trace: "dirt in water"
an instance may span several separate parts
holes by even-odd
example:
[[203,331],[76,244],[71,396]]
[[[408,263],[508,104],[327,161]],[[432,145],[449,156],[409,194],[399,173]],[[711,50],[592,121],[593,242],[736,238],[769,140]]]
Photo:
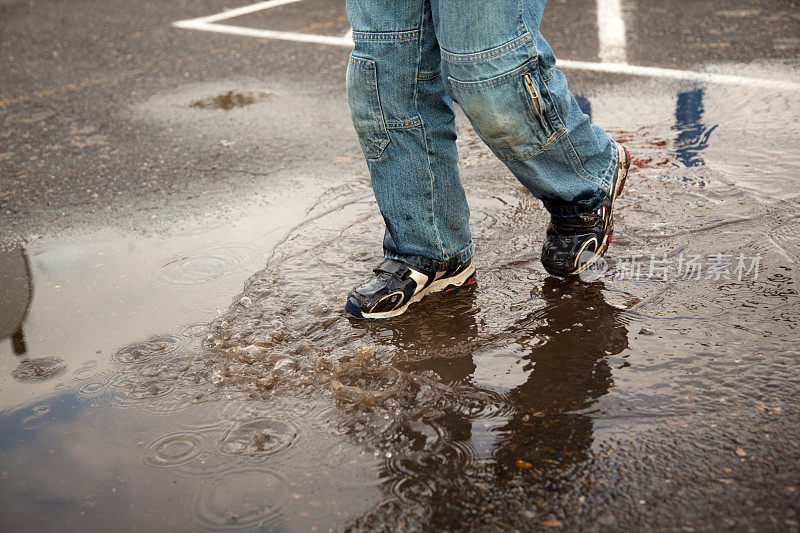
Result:
[[222,94],[210,97],[199,99],[191,103],[190,107],[203,109],[220,110],[228,111],[233,109],[250,105],[270,99],[273,95],[267,92],[240,92],[231,90]]
[[[546,214],[540,204],[493,163],[468,131],[462,137],[464,181],[471,203],[478,285],[428,297],[406,315],[386,322],[349,319],[342,310],[344,296],[381,259],[382,222],[365,183],[350,183],[325,190],[304,221],[290,230],[224,313],[214,323],[130,345],[116,353],[114,369],[66,392],[44,414],[30,415],[30,406],[5,413],[2,424],[2,491],[10,523],[37,504],[54,512],[33,522],[63,519],[66,526],[127,524],[185,529],[308,529],[312,527],[370,529],[570,529],[715,528],[797,530],[800,499],[797,346],[800,339],[799,255],[800,206],[788,188],[770,198],[745,175],[697,164],[714,138],[713,128],[680,124],[678,128],[617,130],[635,158],[624,196],[618,200],[614,242],[594,283],[548,277],[538,260]],[[67,490],[52,481],[36,464],[74,471],[89,458],[97,467]],[[772,174],[797,170],[796,156],[789,155]],[[64,451],[59,459],[47,455],[52,446]],[[40,425],[48,415],[61,424]]]

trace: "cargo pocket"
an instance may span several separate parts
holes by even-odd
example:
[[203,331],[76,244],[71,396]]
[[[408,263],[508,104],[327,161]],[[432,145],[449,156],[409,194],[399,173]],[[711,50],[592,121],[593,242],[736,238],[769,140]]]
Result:
[[504,74],[480,81],[464,81],[449,77],[448,81],[454,97],[468,116],[479,135],[500,159],[507,161],[523,161],[531,158],[543,150],[558,137],[557,129],[553,127],[553,114],[547,91],[541,91],[542,83],[534,64],[524,65]]
[[374,61],[350,55],[346,76],[346,89],[353,125],[358,135],[363,152],[367,158],[378,158],[389,143],[389,135],[384,122],[378,90],[376,67]]

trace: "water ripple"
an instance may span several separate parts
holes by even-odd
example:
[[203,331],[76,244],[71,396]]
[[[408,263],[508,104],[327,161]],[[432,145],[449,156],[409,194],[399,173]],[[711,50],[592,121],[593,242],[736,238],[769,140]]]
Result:
[[63,372],[67,367],[67,363],[59,357],[46,357],[22,360],[17,367],[11,373],[13,378],[20,381],[41,381],[49,379]]
[[196,254],[182,254],[174,256],[165,263],[156,268],[152,273],[153,278],[158,282],[168,286],[177,286],[202,284],[238,271],[244,263],[244,259],[255,250],[255,246],[245,243],[231,243],[213,247]]
[[263,417],[256,419],[239,423],[227,429],[219,441],[217,447],[220,452],[226,455],[245,457],[250,460],[260,461],[289,449],[295,442],[300,434],[297,427],[291,423],[272,418]]
[[196,458],[199,452],[200,440],[196,435],[184,432],[180,432],[159,437],[152,443],[148,447],[148,453],[145,460],[146,465],[160,468],[180,466]]
[[199,489],[194,499],[195,517],[201,527],[213,530],[237,530],[255,528],[268,528],[279,520],[290,495],[289,483],[271,471],[247,469],[199,485]]

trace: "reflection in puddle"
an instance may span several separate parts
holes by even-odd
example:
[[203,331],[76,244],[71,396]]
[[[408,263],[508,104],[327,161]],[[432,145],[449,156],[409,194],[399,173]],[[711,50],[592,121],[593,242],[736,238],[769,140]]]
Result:
[[236,108],[243,107],[271,99],[274,95],[267,92],[239,92],[231,90],[216,96],[199,99],[189,104],[190,106],[195,108],[227,111]]
[[675,116],[676,120],[675,128],[678,132],[674,144],[674,149],[678,160],[687,167],[693,167],[705,165],[701,153],[708,147],[709,137],[717,126],[706,127],[703,121],[703,108],[704,88],[697,88],[690,91],[678,93]]
[[29,266],[27,256],[22,248],[9,251],[0,251],[0,343],[6,338],[10,337],[14,354],[23,356],[27,350],[23,328],[23,324],[30,305],[32,293],[32,286]]

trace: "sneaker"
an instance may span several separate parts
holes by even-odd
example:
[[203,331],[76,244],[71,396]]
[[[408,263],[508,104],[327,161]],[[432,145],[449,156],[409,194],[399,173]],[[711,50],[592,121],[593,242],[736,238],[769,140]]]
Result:
[[428,294],[443,291],[447,292],[457,288],[475,283],[477,276],[471,259],[455,268],[445,271],[436,272],[419,270],[399,261],[387,259],[374,269],[375,276],[369,281],[350,292],[345,308],[347,312],[358,318],[380,319],[394,317],[403,313],[411,306]]
[[546,237],[542,250],[541,262],[548,273],[559,276],[570,276],[578,274],[596,262],[606,251],[613,235],[613,210],[615,199],[622,193],[626,180],[630,163],[630,157],[626,148],[617,143],[618,162],[610,193],[595,212],[575,217],[561,217],[551,216],[551,221],[547,228]]

